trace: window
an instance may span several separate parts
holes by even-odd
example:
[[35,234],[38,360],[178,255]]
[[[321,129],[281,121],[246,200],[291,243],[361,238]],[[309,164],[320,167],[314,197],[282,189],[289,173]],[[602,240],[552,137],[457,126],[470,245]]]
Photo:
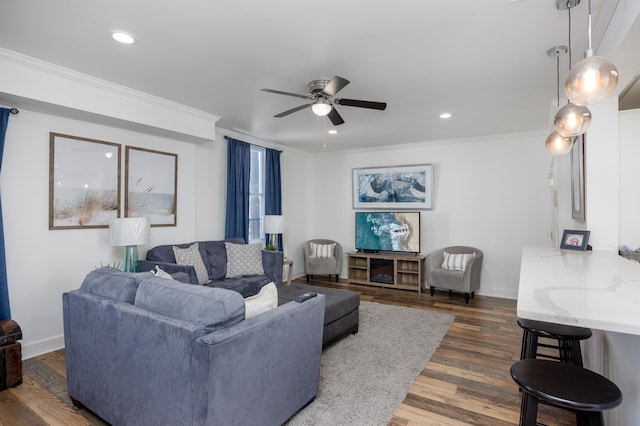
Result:
[[250,155],[251,162],[250,164],[249,207],[249,225],[248,236],[249,242],[255,242],[260,240],[264,240],[264,235],[262,223],[262,219],[265,213],[265,199],[264,195],[265,189],[265,148],[252,145]]

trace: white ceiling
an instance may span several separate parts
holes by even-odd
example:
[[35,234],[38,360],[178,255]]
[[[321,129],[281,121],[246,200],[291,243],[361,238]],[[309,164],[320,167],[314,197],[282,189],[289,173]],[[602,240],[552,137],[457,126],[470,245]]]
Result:
[[[545,129],[548,125],[550,105],[556,97],[556,62],[545,53],[552,47],[568,43],[568,11],[557,11],[555,0],[407,0],[403,1],[341,0],[310,1],[296,0],[134,0],[89,1],[85,0],[2,0],[0,4],[0,47],[126,86],[220,116],[219,127],[311,152],[346,149]],[[337,97],[388,102],[385,112],[344,106],[337,108],[346,123],[337,127],[338,135],[325,134],[332,125],[328,119],[316,117],[309,108],[280,119],[272,116],[306,102],[300,99],[261,92],[261,87],[305,94],[308,81],[338,75],[352,81]],[[587,37],[587,1],[572,9],[572,43],[574,63],[582,57]],[[594,48],[609,22],[616,1],[592,0]],[[136,43],[129,46],[117,44],[109,37],[112,30],[124,30],[136,36]],[[569,67],[567,55],[561,58],[561,82]],[[454,117],[445,121],[437,117],[446,110]]]

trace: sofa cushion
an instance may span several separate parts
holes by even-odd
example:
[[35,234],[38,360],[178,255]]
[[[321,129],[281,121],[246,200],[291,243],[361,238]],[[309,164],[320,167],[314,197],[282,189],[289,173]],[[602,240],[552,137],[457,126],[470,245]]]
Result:
[[204,263],[208,264],[208,268],[209,278],[214,281],[224,279],[226,275],[227,259],[227,254],[225,244],[227,242],[237,244],[244,244],[244,240],[241,238],[232,238],[228,239],[215,241],[209,241],[201,242],[201,253],[203,248],[207,261]]
[[227,265],[226,278],[231,278],[248,275],[264,275],[262,260],[261,244],[235,244],[227,242],[225,243],[227,258]]
[[135,299],[139,284],[144,280],[154,276],[152,272],[133,273],[123,272],[115,268],[109,267],[102,267],[90,272],[85,278],[81,286],[81,290],[100,296],[133,304]]
[[203,261],[199,248],[199,243],[195,242],[187,248],[181,248],[177,246],[172,246],[177,265],[193,266],[194,267],[199,284],[206,284],[209,280],[208,273]]
[[265,285],[272,281],[267,275],[253,275],[251,276],[245,276],[232,278],[228,278],[216,281],[212,281],[206,285],[211,287],[222,288],[236,291],[244,297],[249,297],[257,294],[261,289]]
[[278,292],[277,288],[273,282],[271,282],[262,287],[258,294],[244,299],[245,303],[245,318],[249,318],[267,311],[278,306]]
[[209,332],[232,325],[244,319],[245,312],[244,299],[239,293],[223,289],[187,284],[156,277],[151,277],[140,284],[135,299],[135,305],[141,308],[161,314],[200,325],[205,326]]

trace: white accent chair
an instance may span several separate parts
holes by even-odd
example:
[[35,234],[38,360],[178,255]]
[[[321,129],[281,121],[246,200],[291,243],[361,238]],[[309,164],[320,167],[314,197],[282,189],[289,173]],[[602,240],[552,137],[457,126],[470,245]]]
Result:
[[[469,304],[469,296],[474,297],[476,291],[480,286],[480,281],[483,258],[483,252],[477,248],[466,246],[451,246],[434,251],[426,256],[426,274],[427,286],[429,286],[431,296],[433,296],[435,288],[442,289],[448,289],[450,294],[452,291],[463,292],[465,297],[465,303]],[[445,252],[453,254],[476,254],[470,258],[464,271],[452,270],[442,268]]]
[[[309,282],[311,276],[316,275],[327,275],[331,276],[335,275],[336,282],[338,282],[340,273],[342,268],[343,256],[343,251],[340,244],[335,241],[326,239],[314,239],[308,241],[303,244],[304,260],[304,266],[307,282]],[[311,243],[318,244],[335,244],[334,257],[329,257],[325,258],[319,257],[312,257]]]

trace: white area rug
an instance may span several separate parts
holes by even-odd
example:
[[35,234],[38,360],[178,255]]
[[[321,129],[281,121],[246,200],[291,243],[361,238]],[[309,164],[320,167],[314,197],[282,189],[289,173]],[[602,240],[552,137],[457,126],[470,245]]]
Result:
[[343,339],[324,351],[322,358],[320,389],[314,401],[290,420],[288,426],[304,425],[348,425],[352,426],[367,425],[386,425],[405,397],[409,389],[437,348],[453,321],[455,316],[412,308],[394,306],[362,301],[360,307],[359,333]]

